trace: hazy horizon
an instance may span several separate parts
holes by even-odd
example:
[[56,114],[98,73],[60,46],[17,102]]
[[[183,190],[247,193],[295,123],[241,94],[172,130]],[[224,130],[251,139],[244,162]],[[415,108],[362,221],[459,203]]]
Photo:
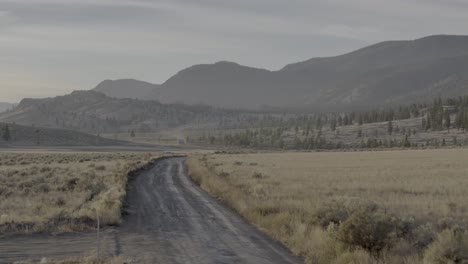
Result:
[[315,57],[339,55],[380,41],[415,39],[429,35],[446,34],[466,35],[468,1],[456,0],[443,2],[414,0],[385,2],[365,0],[347,1],[315,1],[295,0],[293,4],[277,0],[271,1],[260,0],[222,1],[202,0],[197,2],[180,0],[175,1],[113,0],[82,1],[72,0],[0,0],[0,44],[3,60],[0,83],[0,102],[16,102],[25,97],[48,97],[67,93],[73,90],[91,89],[104,79],[132,78],[160,84],[180,70],[191,65],[226,60],[254,67],[276,70],[287,64]]

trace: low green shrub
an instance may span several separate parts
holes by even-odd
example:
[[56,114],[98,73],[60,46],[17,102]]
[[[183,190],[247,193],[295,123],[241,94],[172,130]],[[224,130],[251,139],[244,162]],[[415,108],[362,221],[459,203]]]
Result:
[[380,212],[375,212],[367,210],[359,210],[350,215],[348,219],[342,223],[339,227],[337,235],[337,240],[353,248],[361,248],[374,255],[378,255],[383,249],[391,247],[396,241],[400,233],[399,226],[399,220],[391,215]]

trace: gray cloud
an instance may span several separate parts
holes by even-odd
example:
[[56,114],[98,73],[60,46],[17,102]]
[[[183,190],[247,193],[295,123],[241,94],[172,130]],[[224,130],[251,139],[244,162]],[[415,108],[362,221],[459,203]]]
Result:
[[412,39],[433,34],[466,34],[465,26],[468,22],[468,0],[391,0],[288,0],[127,0],[0,0],[0,101],[16,101],[26,96],[40,97],[66,93],[74,89],[89,89],[102,79],[131,77],[159,83],[164,81],[177,71],[193,64],[229,60],[252,66],[277,69],[289,63],[317,56],[337,55],[375,42],[392,39]]

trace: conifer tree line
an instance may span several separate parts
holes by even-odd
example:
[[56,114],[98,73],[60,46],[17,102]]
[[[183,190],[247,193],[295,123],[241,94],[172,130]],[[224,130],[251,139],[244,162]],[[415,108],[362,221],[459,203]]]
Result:
[[403,120],[411,118],[422,118],[422,128],[426,131],[431,130],[436,131],[446,129],[453,127],[457,129],[464,129],[468,128],[468,96],[463,97],[446,99],[444,103],[441,97],[434,99],[432,104],[412,104],[408,106],[403,106],[362,112],[340,113],[318,113],[305,115],[283,114],[259,114],[250,116],[238,117],[236,121],[231,120],[230,125],[226,125],[230,122],[224,120],[220,120],[218,128],[224,129],[258,127],[263,128],[270,127],[288,129],[293,129],[297,131],[302,131],[303,135],[307,136],[315,130],[320,130],[324,128],[328,128],[334,131],[339,127],[353,125],[360,125],[381,122],[388,122],[388,133],[392,134],[393,126],[392,122],[398,120]]
[[[454,127],[458,129],[468,128],[468,96],[463,97],[447,99],[444,102],[440,97],[433,100],[433,104],[413,104],[405,106],[381,109],[377,109],[369,111],[344,113],[321,113],[305,114],[301,115],[289,113],[253,113],[231,112],[229,116],[220,113],[209,121],[217,121],[217,129],[246,129],[254,127],[263,128],[271,127],[275,128],[292,129],[301,131],[306,136],[310,135],[314,130],[320,130],[324,128],[328,128],[334,131],[339,127],[353,125],[360,125],[381,122],[386,122],[390,123],[397,120],[403,120],[411,118],[421,118],[424,131],[432,130],[436,131]],[[204,122],[198,119],[199,124]],[[389,135],[392,131],[389,127]]]
[[[324,129],[334,131],[338,136],[341,127],[353,125],[358,126],[365,124],[380,122],[386,122],[387,132],[387,137],[394,135],[400,135],[399,139],[393,138],[380,138],[376,129],[373,135],[366,135],[367,139],[363,139],[358,147],[366,148],[387,147],[415,147],[410,138],[420,132],[456,129],[465,131],[468,126],[468,96],[455,98],[443,99],[441,97],[435,98],[431,104],[413,104],[405,106],[362,112],[338,113],[318,113],[305,115],[283,114],[266,114],[237,117],[236,123],[231,121],[230,126],[225,126],[226,123],[220,122],[218,126],[219,131],[235,128],[237,132],[232,132],[204,135],[197,138],[191,138],[187,141],[202,143],[259,148],[319,149],[333,149],[347,147],[343,143],[328,139],[321,135]],[[421,128],[416,130],[398,126],[400,120],[408,119],[418,117],[421,121]],[[430,139],[423,146],[442,146],[447,144],[446,140]],[[356,138],[363,138],[362,130],[358,129]],[[452,141],[454,146],[461,143],[455,137]],[[245,127],[251,127],[248,129],[241,129]]]

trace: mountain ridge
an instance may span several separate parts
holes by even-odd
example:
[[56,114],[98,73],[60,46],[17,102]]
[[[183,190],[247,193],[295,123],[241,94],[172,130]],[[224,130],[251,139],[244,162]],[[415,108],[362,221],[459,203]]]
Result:
[[[342,55],[330,57],[318,57],[300,62],[288,64],[279,70],[273,71],[241,65],[235,62],[221,61],[211,64],[200,64],[191,66],[181,70],[160,85],[153,85],[150,91],[146,90],[141,99],[156,100],[166,103],[204,104],[220,107],[257,109],[264,106],[285,107],[305,107],[332,110],[350,109],[407,103],[417,99],[439,96],[454,96],[464,94],[468,91],[468,79],[466,71],[468,64],[468,36],[452,35],[435,35],[412,40],[383,41]],[[121,90],[130,90],[133,96],[140,83],[116,80]],[[113,96],[111,92],[103,91],[108,95]]]

